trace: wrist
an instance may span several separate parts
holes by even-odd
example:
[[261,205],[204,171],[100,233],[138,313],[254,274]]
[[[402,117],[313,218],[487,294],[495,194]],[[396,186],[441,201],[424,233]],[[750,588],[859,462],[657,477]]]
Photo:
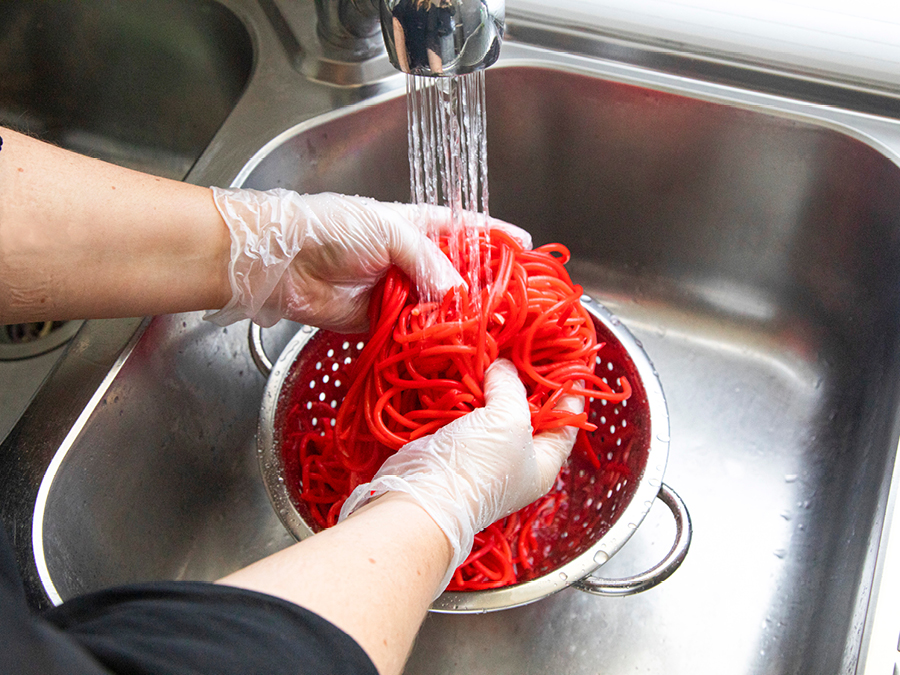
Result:
[[212,191],[208,190],[208,202],[209,223],[215,223],[210,227],[211,236],[209,242],[209,258],[211,266],[210,283],[210,290],[212,301],[206,309],[221,309],[230,301],[233,295],[233,290],[229,273],[229,267],[231,259],[232,239],[228,226],[215,205]]
[[157,202],[165,205],[158,232],[158,243],[145,245],[144,250],[153,251],[158,278],[171,294],[172,309],[168,311],[220,308],[232,297],[228,273],[228,263],[230,259],[231,241],[227,228],[215,206],[209,190],[198,186],[172,181],[160,183],[161,188]]
[[445,589],[457,567],[467,558],[472,549],[475,532],[472,513],[464,505],[465,499],[452,489],[448,490],[441,480],[434,481],[422,476],[383,475],[375,478],[371,483],[359,486],[347,499],[341,511],[340,521],[364,510],[375,509],[380,501],[387,498],[386,504],[405,505],[414,508],[430,521],[430,526],[439,530],[447,547],[448,557],[443,559],[446,563],[444,577],[439,585],[437,596]]
[[446,568],[450,566],[454,548],[445,532],[426,509],[414,498],[405,492],[397,491],[390,491],[378,495],[349,515],[347,519],[358,517],[373,510],[394,516],[396,521],[410,524],[412,528],[424,532],[426,536],[436,541],[437,555]]

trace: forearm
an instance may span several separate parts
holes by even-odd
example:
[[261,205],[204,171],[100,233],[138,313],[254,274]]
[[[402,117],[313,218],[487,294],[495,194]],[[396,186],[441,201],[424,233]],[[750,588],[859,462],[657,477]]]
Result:
[[124,316],[136,316],[221,307],[231,295],[227,274],[230,239],[208,189],[137,172],[69,152],[0,127],[3,142],[0,151],[0,323]]
[[422,621],[449,563],[451,547],[443,533],[423,509],[402,494],[391,493],[382,497],[336,526],[222,579],[220,583],[256,590],[286,599],[319,614],[352,636],[370,656],[382,675],[397,673],[401,671]]

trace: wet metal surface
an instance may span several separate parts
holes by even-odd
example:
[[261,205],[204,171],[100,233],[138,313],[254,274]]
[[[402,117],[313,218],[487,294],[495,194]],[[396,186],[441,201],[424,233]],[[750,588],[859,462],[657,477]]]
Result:
[[[481,616],[429,616],[407,673],[810,673],[854,673],[863,638],[897,442],[897,372],[900,361],[900,125],[894,122],[510,42],[487,76],[491,213],[530,229],[537,243],[558,240],[573,249],[572,277],[614,312],[642,342],[658,370],[670,408],[671,445],[665,477],[690,507],[695,537],[684,565],[667,581],[641,596],[602,599],[568,589],[527,607]],[[290,542],[266,498],[255,457],[256,418],[264,386],[246,346],[246,325],[217,329],[193,314],[154,318],[142,333],[134,322],[119,324],[116,336],[90,321],[49,383],[0,449],[4,520],[17,536],[21,561],[34,567],[29,578],[33,598],[63,598],[112,583],[149,578],[213,578]],[[384,199],[409,199],[402,78],[352,91],[311,83],[294,64],[281,70],[274,37],[257,24],[260,64],[246,94],[190,176],[193,181],[369,194]],[[626,546],[601,569],[603,576],[627,576],[655,563],[671,545],[673,524],[658,504]],[[35,522],[9,495],[40,506]],[[283,326],[268,337],[284,345],[292,330]],[[102,366],[103,341],[119,359]],[[55,410],[49,429],[40,422]]]

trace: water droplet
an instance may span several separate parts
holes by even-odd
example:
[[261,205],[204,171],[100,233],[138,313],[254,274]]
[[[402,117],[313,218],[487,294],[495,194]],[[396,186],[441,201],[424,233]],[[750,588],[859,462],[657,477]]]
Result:
[[563,572],[560,572],[559,575],[560,580],[564,582],[566,582],[568,578],[567,574]]
[[780,559],[784,559],[787,554],[786,550],[784,549],[777,549],[773,552],[776,557]]
[[798,474],[785,474],[784,479],[785,483],[792,483],[796,482],[798,478]]
[[659,432],[656,437],[659,441],[664,442],[669,442],[670,440],[669,434],[666,432]]
[[789,521],[790,521],[792,517],[792,513],[788,511],[782,511],[780,515],[784,520]]
[[606,563],[609,559],[609,555],[606,551],[602,550],[598,550],[593,557],[594,562],[598,564],[598,565],[602,565]]

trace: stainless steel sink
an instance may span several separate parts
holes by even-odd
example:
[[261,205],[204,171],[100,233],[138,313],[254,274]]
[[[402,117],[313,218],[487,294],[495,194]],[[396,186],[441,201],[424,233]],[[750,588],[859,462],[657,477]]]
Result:
[[[527,607],[483,616],[429,616],[408,666],[407,673],[862,673],[882,567],[882,527],[898,489],[891,479],[897,450],[900,346],[900,122],[598,58],[586,34],[576,42],[583,55],[548,49],[563,38],[551,29],[528,31],[529,43],[510,41],[487,77],[491,213],[530,229],[537,242],[560,241],[573,250],[572,273],[588,292],[611,308],[640,339],[657,366],[669,402],[672,437],[666,479],[689,504],[694,528],[692,549],[681,569],[658,588],[630,598],[598,598],[569,589]],[[187,314],[113,324],[88,322],[47,384],[0,449],[3,519],[14,533],[36,605],[119,582],[161,578],[215,578],[290,542],[268,503],[256,465],[254,429],[264,383],[249,355],[246,323],[222,329]],[[245,8],[237,10],[256,38],[256,65],[246,93],[189,176],[193,182],[361,193],[385,199],[408,199],[405,115],[400,76],[353,88],[313,81],[269,14]],[[642,571],[667,551],[674,527],[657,506],[631,540],[600,572],[609,577]],[[274,354],[297,326],[281,325],[266,334]],[[299,25],[285,4],[284,26]]]
[[[137,3],[92,0],[70,3],[48,3],[34,0],[0,3],[0,125],[22,131],[69,149],[135,169],[179,180],[186,176],[238,100],[250,76],[253,48],[247,28],[231,10],[211,0],[155,0]],[[0,437],[5,436],[56,363],[81,323],[72,321],[27,344],[0,344]]]
[[72,150],[159,175],[183,179],[235,105],[249,78],[253,51],[248,30],[233,12],[213,0],[153,0],[133,4],[104,0],[49,4],[38,0],[20,0],[0,5],[0,124],[16,128]]

